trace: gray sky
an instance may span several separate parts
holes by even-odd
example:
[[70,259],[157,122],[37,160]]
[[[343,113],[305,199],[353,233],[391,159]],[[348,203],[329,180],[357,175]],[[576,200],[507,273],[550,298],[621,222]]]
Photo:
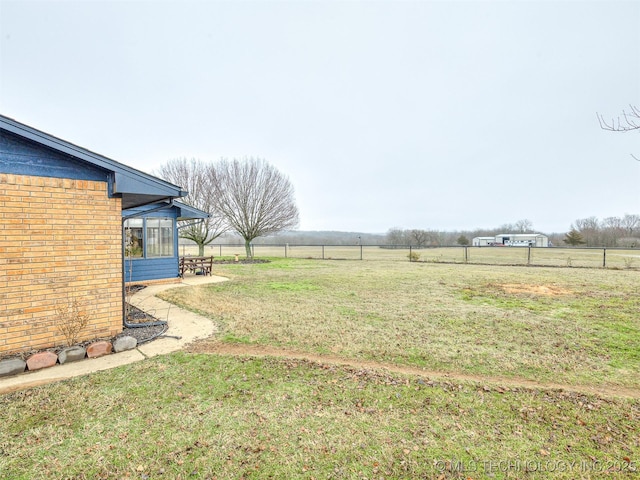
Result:
[[390,227],[452,230],[493,227],[529,218],[537,230],[547,233],[566,231],[575,219],[640,213],[640,164],[629,155],[640,156],[640,132],[612,133],[599,129],[596,111],[612,117],[631,104],[640,105],[640,1],[489,1],[485,2],[403,1],[281,1],[157,2],[127,1],[41,2],[0,0],[0,113],[148,173],[176,156],[208,160],[251,156],[264,158],[289,177],[296,191],[302,229],[386,232]]

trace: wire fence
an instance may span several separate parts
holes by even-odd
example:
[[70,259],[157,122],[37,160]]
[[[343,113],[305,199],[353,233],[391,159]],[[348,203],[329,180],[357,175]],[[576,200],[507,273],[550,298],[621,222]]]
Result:
[[[272,257],[333,260],[357,260],[368,261],[381,260],[415,262],[503,265],[606,268],[617,269],[640,269],[640,249],[580,247],[546,247],[456,246],[419,248],[414,246],[394,245],[304,245],[282,244],[251,244],[252,255],[257,258]],[[214,244],[205,247],[205,255],[229,259],[244,258],[246,254],[244,245],[236,244]],[[179,245],[181,256],[198,254],[197,245]]]

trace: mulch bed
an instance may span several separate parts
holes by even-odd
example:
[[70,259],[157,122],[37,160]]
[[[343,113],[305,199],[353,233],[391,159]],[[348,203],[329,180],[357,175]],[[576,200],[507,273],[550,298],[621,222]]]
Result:
[[[164,333],[169,328],[165,321],[164,323],[160,325],[125,327],[122,332],[113,339],[114,340],[120,337],[129,336],[136,338],[139,344],[152,340]],[[131,305],[127,305],[128,310],[127,323],[130,325],[158,322],[159,320],[145,312]],[[144,285],[140,288],[136,288],[136,292],[144,288]]]
[[135,337],[138,342],[138,345],[152,340],[156,338],[166,332],[168,328],[167,323],[162,325],[149,326],[130,328],[124,328],[122,332],[113,339],[114,340],[120,337],[127,336]]

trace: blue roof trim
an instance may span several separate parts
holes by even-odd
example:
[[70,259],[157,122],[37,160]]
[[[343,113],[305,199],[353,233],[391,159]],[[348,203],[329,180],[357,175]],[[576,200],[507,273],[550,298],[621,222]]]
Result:
[[134,208],[123,210],[123,217],[127,218],[153,216],[161,216],[166,215],[170,212],[171,218],[175,218],[178,220],[185,220],[204,219],[209,218],[210,215],[206,212],[177,201],[172,202],[174,203],[166,203],[162,202],[154,204],[141,206]]
[[192,219],[205,219],[211,216],[206,212],[191,206],[176,201],[174,204],[178,209],[178,219],[185,219],[183,220]]
[[134,194],[136,198],[134,202],[140,204],[145,203],[144,196],[178,198],[185,196],[189,194],[180,187],[148,174],[68,142],[23,124],[0,114],[0,128],[58,151],[72,156],[97,167],[113,172],[114,178],[111,195],[118,195]]

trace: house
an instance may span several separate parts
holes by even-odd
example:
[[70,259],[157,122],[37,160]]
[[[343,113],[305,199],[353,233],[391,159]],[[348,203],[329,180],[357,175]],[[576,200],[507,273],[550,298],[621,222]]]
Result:
[[[174,202],[188,194],[180,187],[0,115],[0,355],[62,345],[65,339],[60,330],[60,310],[75,304],[91,318],[79,340],[114,336],[122,330],[124,310],[124,223],[143,220],[145,250],[135,273],[137,278],[150,280],[177,279],[177,220],[184,218],[202,218],[207,215]],[[160,248],[158,259],[150,249]]]

